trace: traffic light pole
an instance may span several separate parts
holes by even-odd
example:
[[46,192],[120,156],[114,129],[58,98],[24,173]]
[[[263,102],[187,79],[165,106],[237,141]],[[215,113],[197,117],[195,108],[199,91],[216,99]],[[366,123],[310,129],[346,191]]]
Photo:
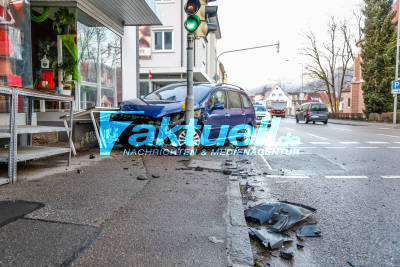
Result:
[[[187,91],[186,104],[185,109],[186,107],[185,119],[186,125],[190,126],[190,121],[195,118],[194,117],[194,88],[193,90],[194,83],[193,78],[194,52],[193,54],[194,48],[194,44],[195,40],[193,34],[189,33],[187,36]],[[193,150],[194,148],[192,145],[191,146],[187,146],[187,149]],[[195,130],[194,129],[190,129],[189,128],[187,132],[191,132]]]

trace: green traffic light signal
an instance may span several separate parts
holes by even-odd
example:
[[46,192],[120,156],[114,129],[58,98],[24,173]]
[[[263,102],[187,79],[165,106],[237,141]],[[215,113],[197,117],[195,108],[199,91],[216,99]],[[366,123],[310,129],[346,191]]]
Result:
[[201,22],[200,18],[196,15],[190,15],[187,19],[185,23],[185,27],[187,31],[191,32],[195,32],[199,26],[200,26]]

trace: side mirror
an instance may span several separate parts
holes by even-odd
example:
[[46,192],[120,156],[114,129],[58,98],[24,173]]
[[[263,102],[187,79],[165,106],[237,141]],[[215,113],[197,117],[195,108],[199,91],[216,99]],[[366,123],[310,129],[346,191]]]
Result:
[[223,110],[224,108],[224,104],[215,104],[212,108],[212,110]]

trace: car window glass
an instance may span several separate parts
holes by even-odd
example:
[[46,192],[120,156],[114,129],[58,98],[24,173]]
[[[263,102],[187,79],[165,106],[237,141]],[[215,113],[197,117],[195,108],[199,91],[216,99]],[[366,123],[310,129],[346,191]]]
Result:
[[241,105],[240,94],[236,92],[232,91],[228,91],[229,101],[229,108],[241,108]]
[[207,104],[207,108],[210,109],[216,104],[223,104],[225,109],[227,106],[226,95],[224,91],[218,90],[220,91],[215,92],[211,98],[209,100]]
[[247,108],[251,108],[251,104],[247,96],[243,94],[241,94],[242,101],[243,105],[243,107],[247,109]]

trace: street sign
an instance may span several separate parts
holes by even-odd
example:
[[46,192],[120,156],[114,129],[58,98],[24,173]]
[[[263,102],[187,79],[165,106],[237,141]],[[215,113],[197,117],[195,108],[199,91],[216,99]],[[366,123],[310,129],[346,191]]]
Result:
[[392,94],[400,94],[400,81],[393,81],[392,84]]

